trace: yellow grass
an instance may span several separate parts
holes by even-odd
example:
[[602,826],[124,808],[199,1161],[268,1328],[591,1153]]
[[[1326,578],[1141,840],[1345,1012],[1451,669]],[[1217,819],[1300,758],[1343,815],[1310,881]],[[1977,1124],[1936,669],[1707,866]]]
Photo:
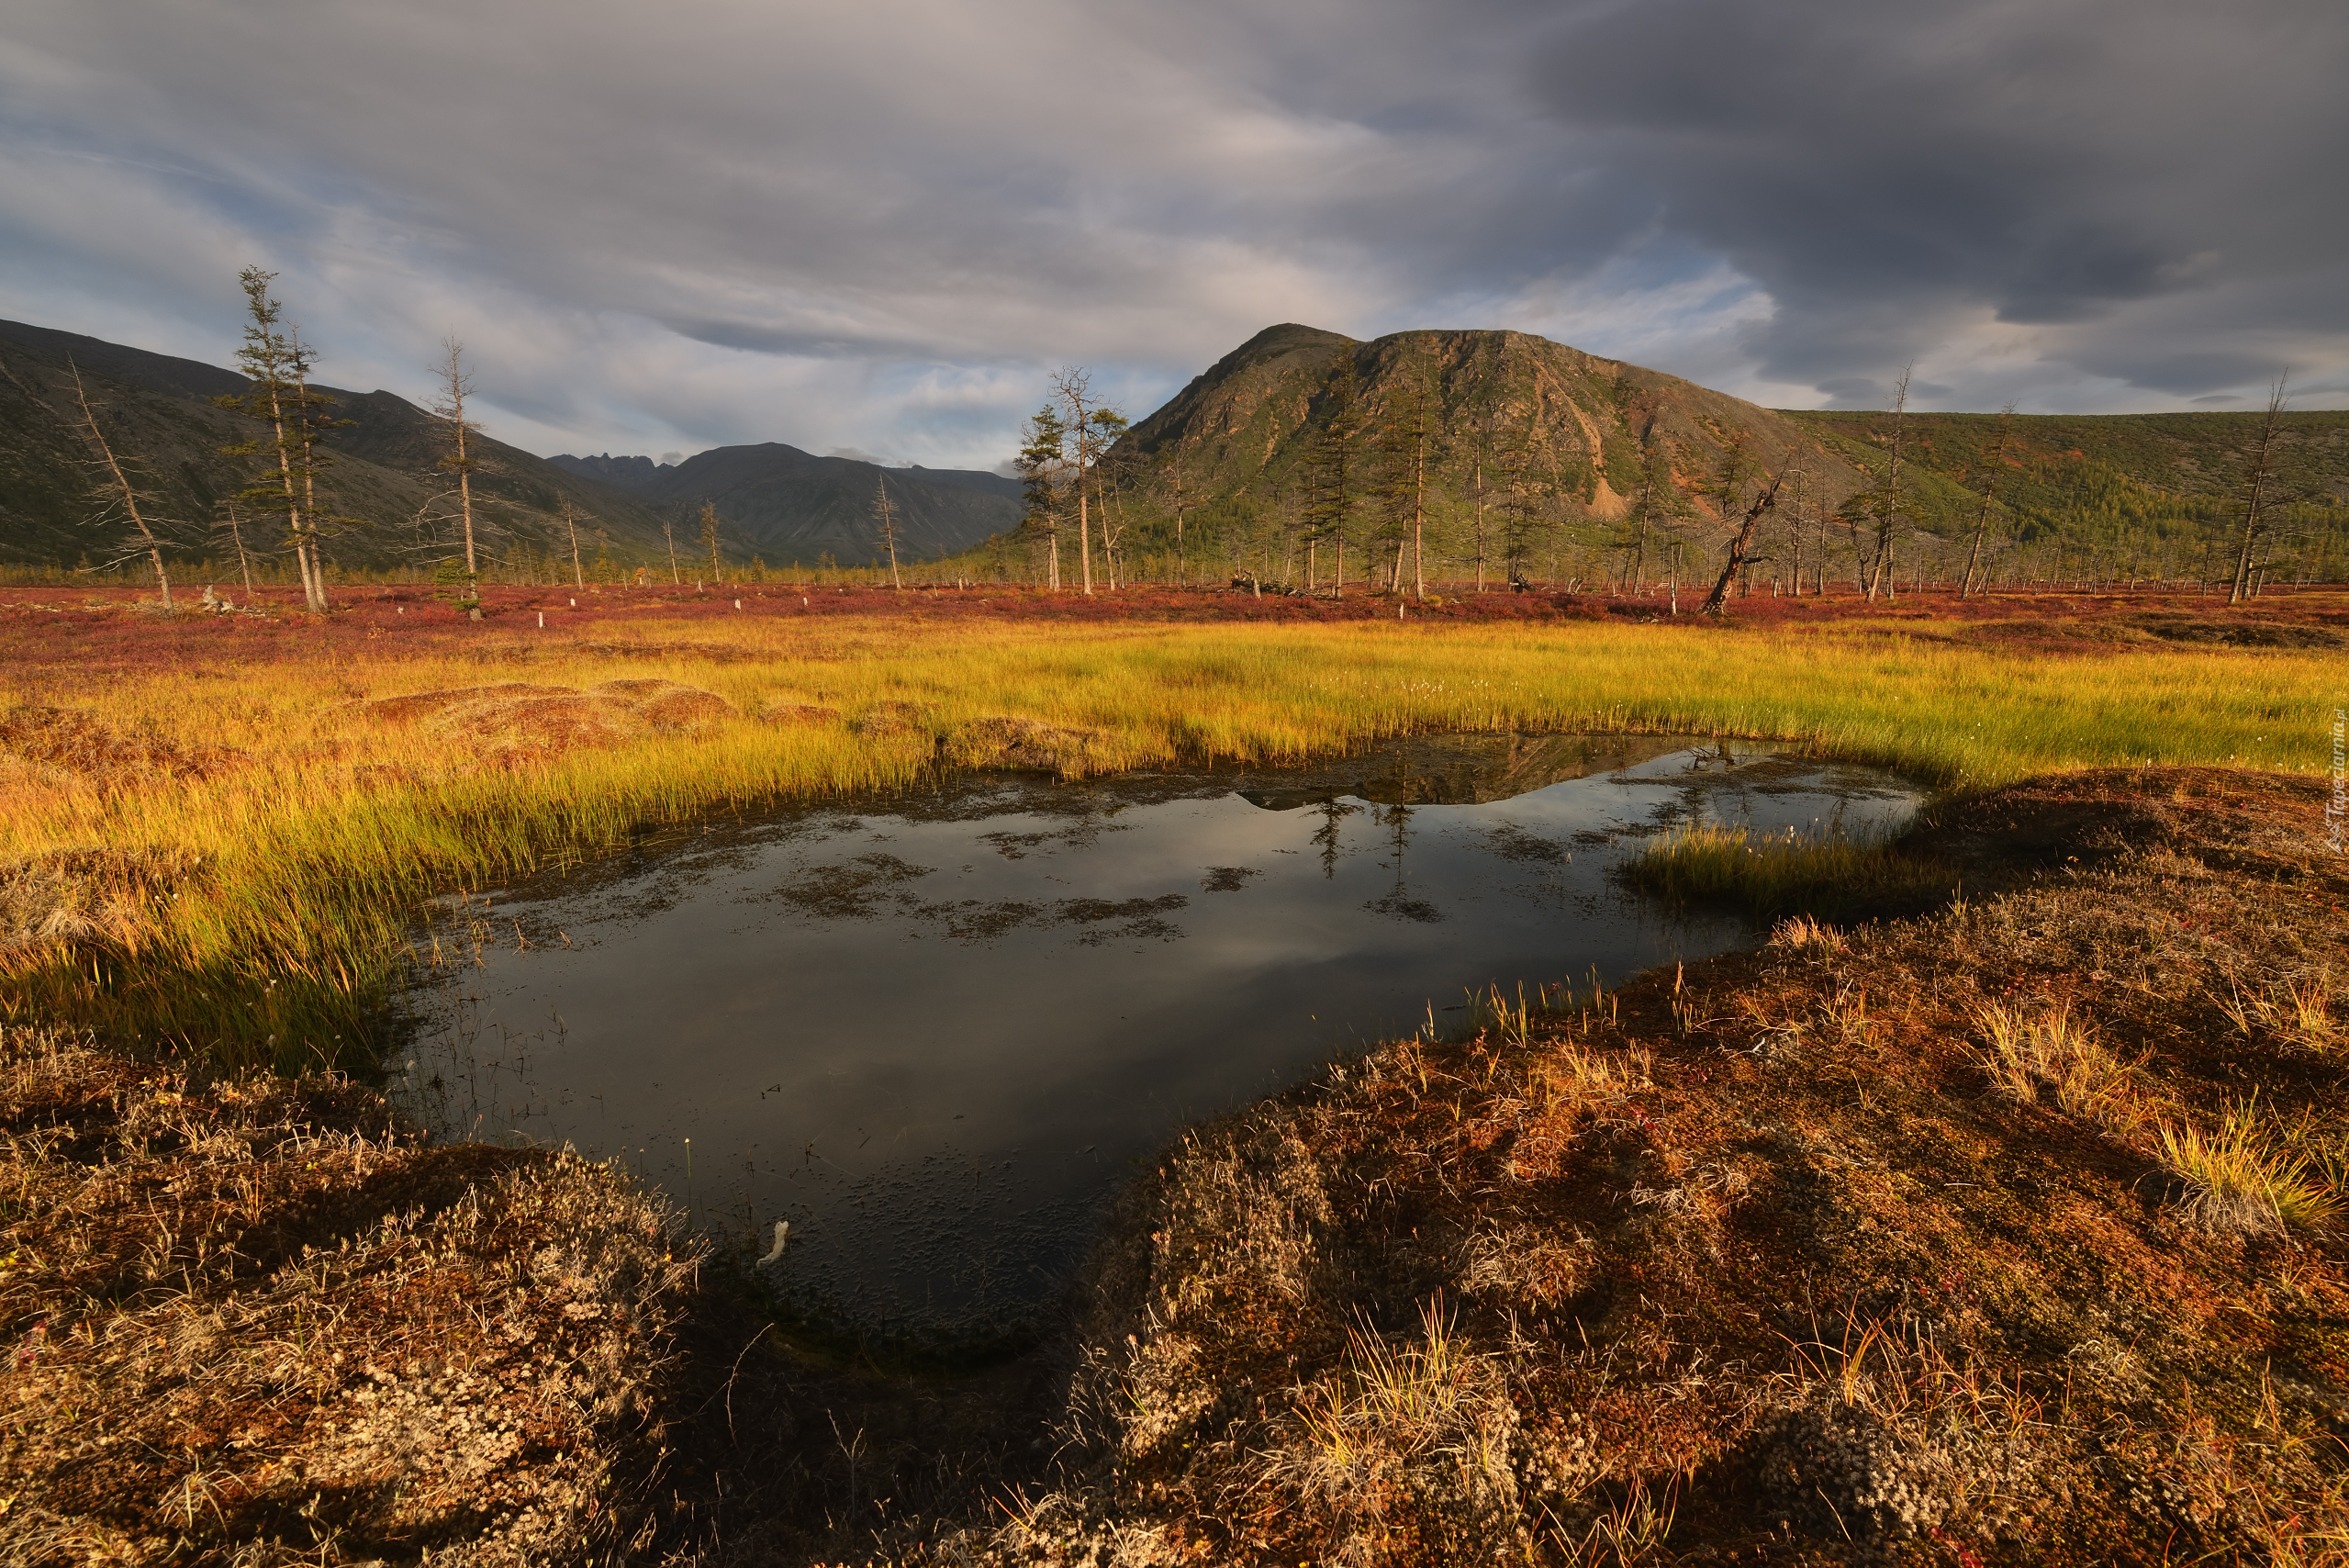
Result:
[[[2231,761],[2304,772],[2322,766],[2312,721],[2338,673],[2330,658],[2216,648],[2045,660],[1918,635],[1837,627],[1690,633],[1610,626],[1010,624],[911,619],[663,622],[650,615],[626,622],[637,644],[579,645],[553,632],[492,630],[354,659],[348,641],[270,663],[80,679],[67,667],[40,670],[38,700],[82,711],[114,733],[215,755],[196,778],[153,770],[95,778],[0,754],[0,868],[38,864],[65,849],[124,851],[131,904],[113,908],[110,940],[61,963],[55,944],[22,943],[0,957],[0,1009],[59,1011],[151,1037],[236,1046],[226,1055],[296,1061],[346,1053],[380,1002],[408,912],[429,891],[496,883],[558,857],[598,853],[643,827],[714,810],[910,786],[975,722],[1005,716],[1071,732],[1051,754],[1077,771],[1180,763],[1303,761],[1415,731],[1677,731],[1775,740],[1900,767],[1945,788],[1993,784],[2053,767],[2148,761]],[[506,681],[584,689],[617,678],[666,679],[718,694],[734,713],[699,734],[657,734],[543,758],[485,734],[374,720],[362,700]],[[0,711],[36,695],[13,660]]]

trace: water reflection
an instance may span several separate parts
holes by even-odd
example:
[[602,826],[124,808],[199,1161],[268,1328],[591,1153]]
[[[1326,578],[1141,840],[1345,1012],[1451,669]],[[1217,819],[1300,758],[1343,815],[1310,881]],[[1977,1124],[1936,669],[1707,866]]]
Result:
[[780,1282],[861,1321],[956,1332],[1016,1317],[1049,1292],[1080,1257],[1103,1197],[1180,1127],[1294,1081],[1320,1061],[1457,1013],[1465,989],[1625,974],[1732,946],[1745,935],[1734,919],[1679,916],[1624,892],[1605,872],[1639,835],[1683,819],[1859,828],[1905,819],[1915,795],[1884,773],[1672,742],[1484,737],[1415,742],[1328,767],[1279,774],[1170,774],[1078,785],[968,778],[921,796],[719,823],[435,914],[493,934],[475,967],[418,991],[405,1093],[444,1128],[472,1136],[562,1140],[627,1161],[689,1204],[701,1223],[765,1238],[778,1218],[792,1223]]

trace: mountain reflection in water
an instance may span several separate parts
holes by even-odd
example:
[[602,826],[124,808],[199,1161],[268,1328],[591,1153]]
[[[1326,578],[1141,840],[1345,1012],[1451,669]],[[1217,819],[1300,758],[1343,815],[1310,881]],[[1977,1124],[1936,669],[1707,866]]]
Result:
[[[1739,919],[1668,911],[1610,882],[1606,868],[1658,826],[1692,819],[1873,831],[1906,820],[1917,792],[1883,772],[1669,738],[1498,737],[1418,738],[1337,764],[1281,772],[1169,773],[1071,784],[994,777],[942,779],[934,792],[708,823],[651,839],[632,852],[491,894],[480,965],[416,988],[400,1091],[427,1118],[461,1136],[568,1142],[644,1172],[711,1226],[748,1238],[788,1218],[792,1243],[774,1275],[786,1293],[858,1324],[951,1338],[1016,1321],[1069,1276],[1115,1186],[1183,1126],[1299,1081],[1323,1061],[1426,1026],[1459,1024],[1466,989],[1604,979],[1724,949],[1748,936]],[[482,921],[480,896],[432,920]]]

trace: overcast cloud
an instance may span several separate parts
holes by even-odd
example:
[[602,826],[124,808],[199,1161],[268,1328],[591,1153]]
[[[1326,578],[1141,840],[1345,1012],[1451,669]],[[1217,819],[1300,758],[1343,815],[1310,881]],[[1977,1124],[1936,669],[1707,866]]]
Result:
[[2349,8],[2333,0],[1964,0],[1928,6],[1830,0],[1117,5],[1031,0],[786,5],[733,0],[15,0],[0,21],[0,314],[222,363],[236,336],[237,268],[261,262],[340,383],[422,397],[438,340],[465,341],[493,433],[530,449],[654,453],[767,438],[936,465],[993,465],[1055,364],[1079,363],[1136,415],[1265,324],[1296,319],[1364,337],[1411,326],[1518,327],[1783,406],[1875,404],[1906,362],[1928,407],[2101,410],[2244,406],[2287,364],[2303,408],[2349,401],[2349,212],[2339,170],[2349,141]]

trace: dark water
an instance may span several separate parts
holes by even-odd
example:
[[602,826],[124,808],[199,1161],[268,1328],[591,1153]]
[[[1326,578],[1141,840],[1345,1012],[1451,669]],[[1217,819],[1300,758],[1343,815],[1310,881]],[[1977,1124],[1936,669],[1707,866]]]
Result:
[[1290,773],[1155,775],[1082,784],[967,778],[919,795],[707,825],[593,867],[441,908],[432,923],[445,953],[473,934],[480,958],[417,990],[403,1092],[450,1132],[564,1141],[643,1170],[713,1227],[764,1240],[787,1218],[792,1239],[774,1276],[786,1290],[859,1324],[951,1336],[1015,1320],[1068,1276],[1115,1186],[1183,1126],[1292,1083],[1325,1060],[1419,1029],[1460,1027],[1468,988],[1615,981],[1647,967],[1720,951],[1750,936],[1736,918],[1676,912],[1624,890],[1605,874],[1647,832],[1688,819],[1873,831],[1906,821],[1917,793],[1881,771],[1658,740],[1480,737],[1415,741],[1335,767]]

